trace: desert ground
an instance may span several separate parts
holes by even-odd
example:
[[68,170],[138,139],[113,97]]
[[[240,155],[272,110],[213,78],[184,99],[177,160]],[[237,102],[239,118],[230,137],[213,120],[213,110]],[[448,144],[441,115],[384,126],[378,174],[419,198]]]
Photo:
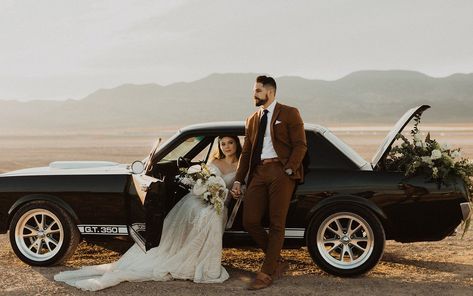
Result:
[[[460,227],[456,236],[449,237],[439,242],[428,242],[405,244],[388,241],[382,261],[368,274],[354,278],[339,278],[326,274],[314,265],[306,249],[283,250],[283,256],[288,259],[291,265],[288,275],[264,291],[250,292],[243,289],[262,261],[262,253],[255,249],[224,249],[223,264],[230,273],[230,279],[222,284],[197,284],[187,281],[126,283],[98,292],[97,295],[223,295],[257,294],[262,295],[381,295],[473,295],[473,230],[469,231],[462,240]],[[73,132],[39,133],[24,132],[0,134],[0,173],[22,168],[47,165],[53,160],[104,160],[128,163],[146,156],[157,137],[168,138],[171,134],[170,129],[161,131],[138,130],[88,133]],[[93,244],[83,241],[72,258],[62,266],[50,267],[31,267],[21,262],[11,250],[7,234],[1,234],[0,239],[0,295],[78,295],[91,294],[54,281],[53,276],[60,271],[73,269],[85,265],[107,263],[115,260],[131,245],[129,241],[117,241],[110,243]],[[354,148],[363,157],[369,161],[387,132],[386,127],[343,127],[333,126],[334,133]],[[455,147],[462,147],[464,157],[473,158],[473,125],[451,126],[434,125],[421,129],[429,132],[440,142],[447,142]]]

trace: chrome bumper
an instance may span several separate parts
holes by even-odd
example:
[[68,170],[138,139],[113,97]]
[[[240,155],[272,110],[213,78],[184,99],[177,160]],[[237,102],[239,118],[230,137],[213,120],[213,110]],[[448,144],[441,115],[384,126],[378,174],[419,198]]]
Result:
[[472,204],[470,202],[466,202],[464,203],[460,203],[461,210],[462,212],[464,222],[465,221],[469,218],[471,217],[472,213]]

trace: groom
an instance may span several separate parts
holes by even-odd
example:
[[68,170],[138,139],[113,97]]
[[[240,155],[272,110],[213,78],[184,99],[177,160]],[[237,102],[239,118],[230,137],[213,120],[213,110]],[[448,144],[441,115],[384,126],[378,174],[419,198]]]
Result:
[[[247,182],[247,190],[245,194],[243,217],[243,224],[245,228],[265,253],[265,259],[260,271],[249,285],[248,289],[260,289],[268,287],[274,279],[279,279],[289,267],[287,262],[283,261],[280,255],[284,240],[286,218],[291,198],[295,188],[296,182],[303,179],[303,169],[301,164],[307,149],[303,122],[297,109],[277,102],[275,97],[277,88],[275,80],[271,77],[259,76],[256,80],[253,91],[255,105],[261,108],[246,119],[245,140],[238,166],[235,182],[232,189],[233,196],[237,198],[241,195],[241,184]],[[269,213],[270,225],[268,234],[261,224],[265,212]]]

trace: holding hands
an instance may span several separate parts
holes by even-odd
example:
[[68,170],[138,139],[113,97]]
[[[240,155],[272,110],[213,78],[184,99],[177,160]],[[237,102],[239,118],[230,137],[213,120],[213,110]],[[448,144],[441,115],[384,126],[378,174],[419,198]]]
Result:
[[240,198],[240,197],[242,193],[241,189],[241,185],[240,182],[236,181],[235,181],[231,190],[231,195],[232,193],[233,198],[237,199]]

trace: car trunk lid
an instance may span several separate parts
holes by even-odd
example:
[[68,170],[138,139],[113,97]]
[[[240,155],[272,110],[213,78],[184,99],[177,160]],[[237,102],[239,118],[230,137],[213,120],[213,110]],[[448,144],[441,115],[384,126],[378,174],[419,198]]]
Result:
[[428,105],[422,105],[410,109],[399,119],[384,139],[382,143],[379,147],[373,158],[371,163],[373,168],[375,168],[379,165],[379,161],[384,158],[386,154],[390,151],[392,145],[395,140],[397,134],[401,132],[408,123],[414,118],[416,114],[421,114],[427,109],[431,107]]

